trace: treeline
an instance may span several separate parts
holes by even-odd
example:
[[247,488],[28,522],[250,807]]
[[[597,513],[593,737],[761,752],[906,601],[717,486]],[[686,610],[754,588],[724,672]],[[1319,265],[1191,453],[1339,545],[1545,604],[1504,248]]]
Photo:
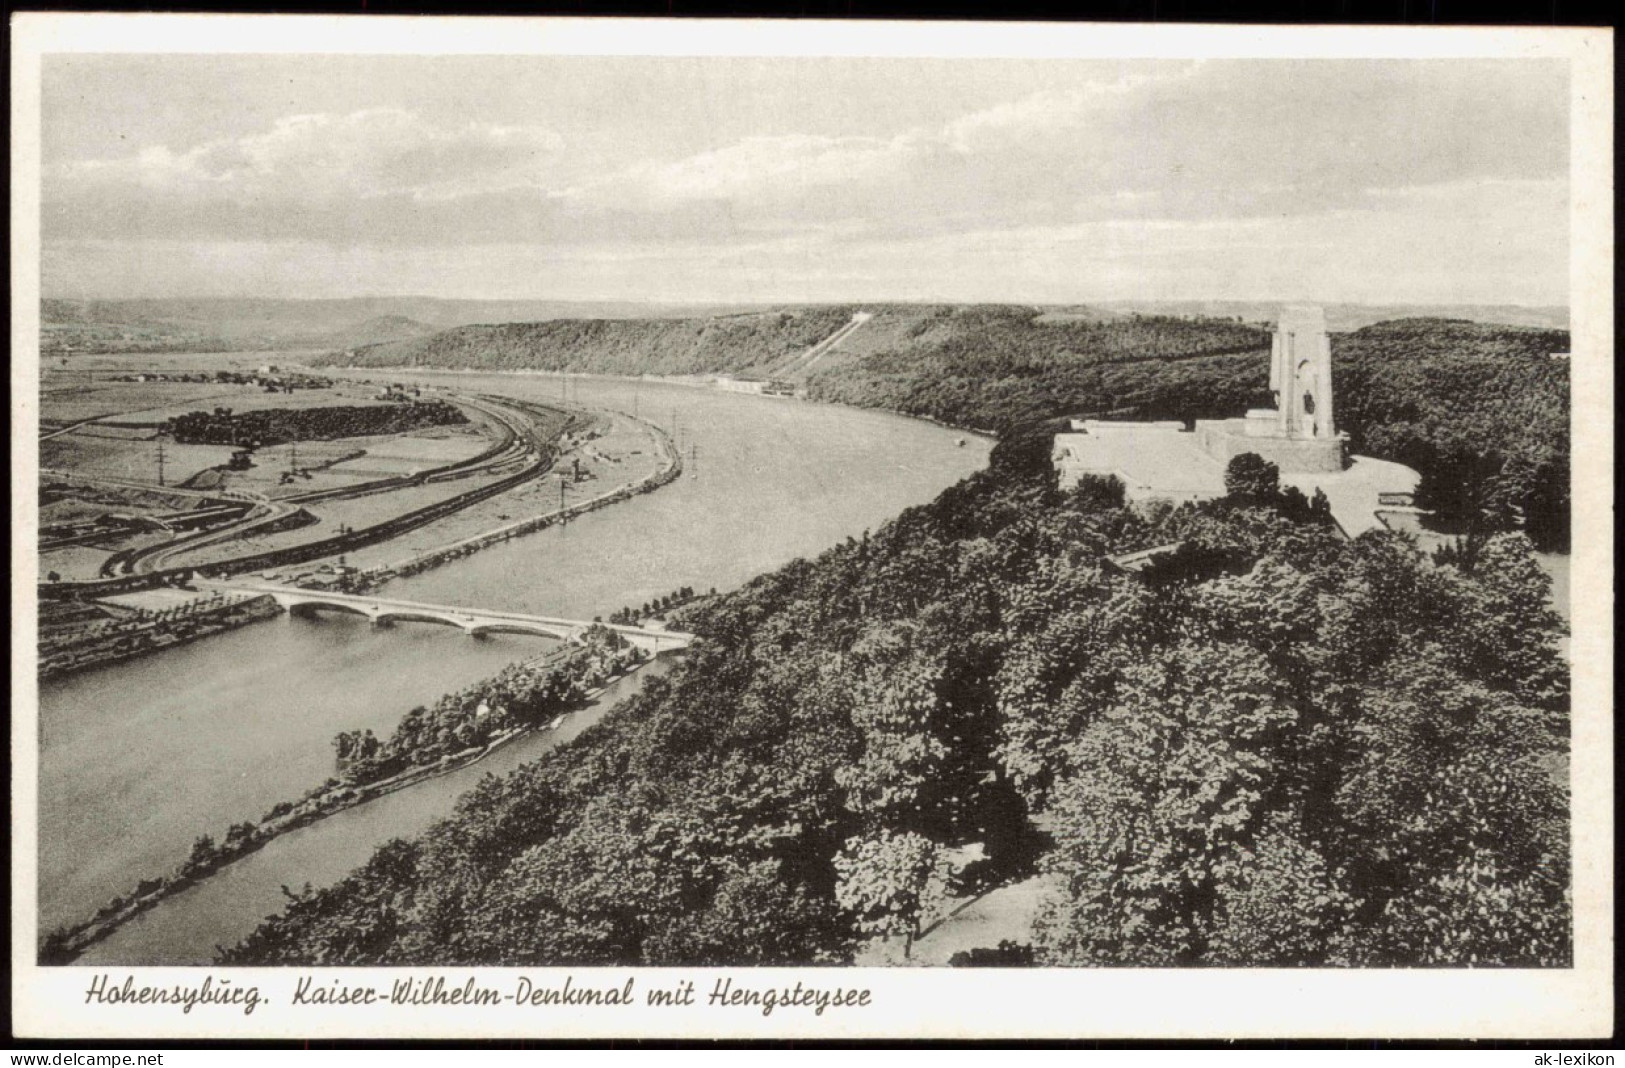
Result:
[[76,925],[58,927],[40,939],[41,964],[64,964],[142,911],[258,849],[276,837],[362,802],[395,784],[386,780],[408,773],[422,775],[457,764],[451,757],[470,758],[505,735],[540,727],[588,699],[596,689],[636,668],[648,655],[602,625],[586,628],[568,650],[545,661],[512,665],[497,676],[441,698],[433,706],[413,708],[387,741],[379,741],[370,730],[342,732],[335,738],[340,773],[296,799],[278,802],[258,820],[234,823],[219,841],[209,834],[198,836],[186,858],[166,875],[144,879],[125,895],[116,895],[90,917]]
[[[659,596],[637,608],[628,605],[611,613],[608,618],[610,623],[620,625],[637,625],[641,620],[692,604],[700,595],[690,586],[684,586],[665,595]],[[710,596],[717,594],[714,586],[710,591]]]
[[368,367],[476,368],[494,370],[567,370],[593,373],[678,375],[742,370],[805,351],[849,322],[853,309],[831,306],[734,316],[674,319],[564,319],[539,322],[461,327],[422,338],[379,344],[324,357],[321,362]]
[[1035,308],[993,306],[958,309],[918,332],[917,342],[812,373],[807,385],[810,398],[894,410],[951,424],[1001,431],[1063,414],[1186,419],[1235,415],[1265,395],[1270,338],[1262,328],[1228,321],[1142,316],[1104,322],[1041,320]]
[[342,782],[364,785],[391,777],[407,769],[429,765],[445,757],[484,745],[509,730],[538,728],[579,703],[591,691],[620,676],[647,658],[647,654],[607,627],[594,624],[583,631],[579,642],[553,662],[514,664],[494,677],[443,697],[431,706],[417,706],[407,713],[388,739],[379,739],[369,730],[340,732],[333,741]]
[[161,429],[180,444],[226,445],[254,448],[294,441],[308,441],[400,433],[429,427],[467,423],[467,418],[456,406],[439,400],[380,405],[342,405],[301,408],[270,408],[236,412],[228,407],[186,413],[165,422]]
[[[857,309],[875,316],[824,357],[794,372],[813,399],[891,410],[999,433],[1061,415],[1143,419],[1223,418],[1273,403],[1267,388],[1269,334],[1260,326],[1237,321],[1138,314],[1104,320],[1056,317],[1018,305],[846,305],[794,308],[736,316],[656,320],[571,320],[465,328],[331,357],[330,361],[375,366],[566,370],[618,374],[762,373],[841,329]],[[1567,332],[1436,319],[1405,319],[1333,336],[1337,417],[1357,451],[1410,465],[1422,473],[1421,503],[1457,529],[1524,529],[1542,550],[1567,549],[1569,504],[1568,364],[1549,357],[1570,347]]]
[[1570,529],[1570,361],[1551,357],[1569,350],[1570,336],[1564,331],[1485,325],[1456,320],[1418,319],[1377,324],[1333,339],[1339,426],[1350,432],[1357,450],[1412,466],[1422,474],[1418,503],[1435,511],[1441,520],[1463,531],[1523,527],[1540,548],[1567,552]]
[[[1566,965],[1570,959],[1566,778],[1567,680],[1544,576],[1521,535],[1491,538],[1466,563],[1433,561],[1396,533],[1342,541],[1318,510],[1269,491],[1267,471],[1238,472],[1235,497],[1196,506],[1126,509],[1116,482],[1093,480],[1058,496],[1048,464],[1049,425],[1001,441],[990,468],[884,527],[696,606],[684,624],[700,636],[685,661],[574,741],[502,778],[488,777],[425,835],[384,845],[367,865],[331,888],[306,891],[221,960],[239,964],[744,964],[844,962],[873,934],[913,935],[942,891],[945,850],[980,842],[997,881],[1047,874],[1049,889],[1029,951],[1012,944],[999,959],[1059,965]],[[1178,541],[1185,556],[1151,576],[1120,573],[1106,556]]]

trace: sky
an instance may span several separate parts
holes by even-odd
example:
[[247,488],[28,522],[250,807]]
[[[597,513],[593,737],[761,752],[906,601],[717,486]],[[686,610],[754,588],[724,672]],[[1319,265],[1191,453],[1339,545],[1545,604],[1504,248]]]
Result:
[[1564,60],[975,60],[473,56],[249,56],[50,55],[44,64],[42,110],[42,283],[46,297],[379,296],[686,302],[943,300],[1051,303],[1117,300],[1315,300],[1325,302],[1567,304],[1569,277],[1569,88]]

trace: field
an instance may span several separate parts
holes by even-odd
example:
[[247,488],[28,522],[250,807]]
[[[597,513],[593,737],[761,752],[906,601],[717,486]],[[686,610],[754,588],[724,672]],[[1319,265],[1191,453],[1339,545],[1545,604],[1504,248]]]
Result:
[[[367,547],[349,555],[348,563],[363,568],[393,564],[417,555],[519,520],[552,512],[559,507],[559,476],[550,475],[521,486],[383,544]],[[565,490],[571,503],[583,500],[645,478],[657,468],[658,458],[646,430],[622,416],[613,416],[609,432],[591,442],[560,464],[560,471],[578,454],[586,480]]]
[[248,371],[271,363],[285,369],[303,370],[301,361],[323,350],[249,350],[181,353],[145,353],[139,354],[89,353],[65,359],[47,359],[42,362],[42,375],[48,387],[51,376],[65,374],[80,380],[85,374],[160,372],[211,372],[219,370]]
[[[43,441],[40,445],[40,462],[42,469],[68,472],[89,478],[108,478],[146,482],[157,488],[157,447],[154,441],[134,441],[70,434]],[[207,468],[226,463],[234,450],[230,446],[182,445],[168,441],[164,443],[165,483],[174,487]]]
[[[464,426],[432,428],[408,434],[349,438],[262,447],[254,453],[254,467],[244,471],[227,473],[227,486],[261,493],[273,498],[406,475],[418,471],[447,465],[479,455],[490,443],[476,424]],[[299,468],[309,470],[313,476],[284,483],[281,476],[290,469],[296,453]]]
[[[42,524],[80,527],[61,535],[94,539],[41,552],[41,571],[58,573],[65,580],[93,580],[111,553],[163,543],[176,536],[155,523],[98,530],[86,525],[108,516],[160,517],[202,505],[210,495],[242,490],[273,501],[403,476],[471,460],[506,435],[491,416],[471,408],[467,425],[427,427],[403,433],[284,443],[256,449],[246,470],[228,469],[237,447],[224,444],[183,444],[157,435],[152,425],[191,411],[227,406],[234,411],[342,406],[385,406],[394,403],[378,399],[381,383],[352,380],[280,394],[251,384],[113,381],[110,373],[168,373],[257,368],[263,353],[236,357],[163,356],[79,358],[70,370],[46,368],[41,402],[47,428],[40,442],[41,483],[65,484],[42,509]],[[322,501],[306,506],[319,522],[292,529],[221,541],[162,560],[163,565],[201,563],[328,538],[344,527],[363,528],[463,493],[499,476],[485,472],[476,477],[412,487],[346,500]],[[538,429],[545,437],[562,430],[563,417],[542,419]],[[95,418],[149,425],[130,427],[84,422]],[[482,530],[497,524],[484,509],[476,520]],[[160,449],[167,495],[158,495]]]
[[105,418],[120,422],[155,423],[192,411],[222,406],[241,412],[269,408],[298,408],[385,403],[374,399],[377,389],[363,384],[337,385],[330,389],[303,389],[292,394],[267,392],[263,387],[247,384],[151,382],[95,382],[91,387],[56,385],[42,393],[42,417],[47,424],[75,422],[92,418]]
[[48,382],[42,392],[41,415],[45,424],[68,423],[97,418],[115,418],[132,421],[155,422],[159,418],[146,413],[165,410],[182,411],[222,404],[234,405],[258,390],[253,387],[227,385],[215,383],[134,383],[96,382],[88,387],[56,375],[58,381]]

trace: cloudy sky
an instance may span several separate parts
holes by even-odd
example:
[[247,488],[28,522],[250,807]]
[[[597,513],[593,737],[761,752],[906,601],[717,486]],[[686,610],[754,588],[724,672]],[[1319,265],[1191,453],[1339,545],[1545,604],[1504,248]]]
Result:
[[50,56],[44,66],[42,228],[47,297],[428,295],[450,297],[696,301],[933,299],[1047,302],[1148,298],[1562,304],[1568,301],[1568,74],[1562,61],[1099,61],[459,57]]

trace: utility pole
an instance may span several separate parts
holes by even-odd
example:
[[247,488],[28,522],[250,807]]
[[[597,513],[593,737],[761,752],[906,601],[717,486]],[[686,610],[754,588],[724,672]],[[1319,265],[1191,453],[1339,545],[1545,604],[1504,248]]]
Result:
[[297,437],[295,436],[290,443],[290,449],[289,472],[290,476],[295,475],[297,471]]
[[157,458],[158,480],[160,487],[166,487],[165,474],[165,455],[163,438],[160,435],[157,440]]
[[559,490],[560,500],[559,505],[561,522],[568,522],[567,517],[563,515],[565,507],[566,483],[562,475],[561,476],[559,486]]
[[691,476],[697,475],[697,444],[690,443],[690,459],[689,468]]

